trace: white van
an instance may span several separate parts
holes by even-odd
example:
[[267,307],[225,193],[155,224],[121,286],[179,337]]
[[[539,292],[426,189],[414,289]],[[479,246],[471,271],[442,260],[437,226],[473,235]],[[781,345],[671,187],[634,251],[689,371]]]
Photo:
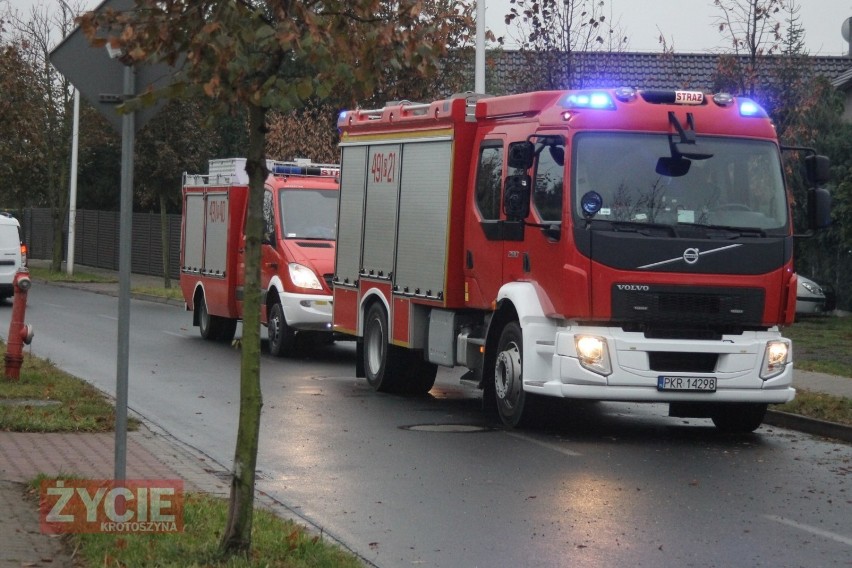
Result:
[[18,269],[27,264],[26,253],[26,247],[22,242],[20,225],[17,219],[6,214],[0,214],[0,301],[6,298],[12,297],[14,293],[13,282]]

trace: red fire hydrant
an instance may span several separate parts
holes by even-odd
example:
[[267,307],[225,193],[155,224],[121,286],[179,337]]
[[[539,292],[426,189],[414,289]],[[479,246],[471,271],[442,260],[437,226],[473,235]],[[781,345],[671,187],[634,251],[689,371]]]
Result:
[[12,313],[10,324],[5,357],[5,375],[7,379],[14,381],[19,380],[21,367],[23,362],[23,345],[31,342],[34,334],[32,326],[24,323],[28,291],[32,284],[27,268],[20,268],[17,272],[13,281],[14,297]]

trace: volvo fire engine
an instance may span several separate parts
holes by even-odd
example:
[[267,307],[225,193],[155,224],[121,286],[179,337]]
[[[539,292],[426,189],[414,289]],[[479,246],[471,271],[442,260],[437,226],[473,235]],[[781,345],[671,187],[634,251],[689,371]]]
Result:
[[[267,167],[270,173],[265,185],[263,212],[265,224],[261,258],[261,281],[263,292],[261,322],[268,327],[269,351],[276,356],[293,353],[299,335],[317,341],[331,339],[331,281],[334,258],[338,196],[339,166],[302,160],[287,162],[268,160]],[[209,160],[209,174],[184,174],[180,283],[187,310],[193,311],[193,321],[204,339],[229,341],[234,337],[238,321],[242,319],[246,214],[249,190],[244,158]]]
[[[605,90],[553,91],[494,97],[462,95],[426,104],[397,102],[380,109],[342,112],[337,122],[341,133],[341,185],[334,287],[334,330],[355,337],[359,349],[355,372],[379,391],[424,393],[433,387],[438,365],[468,367],[465,377],[484,389],[483,401],[511,428],[533,415],[538,397],[668,403],[670,416],[710,417],[719,429],[750,432],[760,425],[768,405],[792,400],[792,347],[779,328],[793,322],[796,298],[790,200],[775,130],[765,111],[751,99],[694,91],[650,91],[622,88]],[[813,229],[828,225],[830,199],[825,188],[809,189],[808,220]],[[827,181],[828,159],[808,150],[804,164],[814,185]]]

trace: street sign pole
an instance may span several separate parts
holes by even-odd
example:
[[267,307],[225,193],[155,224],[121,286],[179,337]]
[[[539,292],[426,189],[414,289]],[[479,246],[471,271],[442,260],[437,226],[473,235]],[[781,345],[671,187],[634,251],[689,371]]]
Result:
[[[115,455],[115,480],[126,480],[127,418],[129,362],[130,294],[132,223],[134,151],[135,137],[135,110],[122,115],[122,147],[121,170],[119,248],[119,299],[118,322],[118,342],[116,402]],[[135,68],[131,65],[126,65],[124,71],[124,95],[128,98],[135,96]]]
[[[134,147],[136,129],[142,128],[161,106],[162,102],[120,115],[116,111],[117,104],[138,96],[137,83],[141,85],[141,91],[151,88],[161,88],[171,84],[175,69],[163,63],[147,64],[136,66],[124,65],[105,49],[92,47],[82,30],[77,28],[51,52],[50,59],[60,72],[67,77],[74,86],[107,120],[122,135],[121,180],[120,195],[118,337],[117,349],[115,449],[115,480],[126,480],[127,420],[129,359],[130,285],[132,240]],[[99,12],[109,9],[121,12],[132,12],[135,8],[135,0],[104,0],[94,11]],[[73,267],[73,251],[69,255],[69,267]],[[73,216],[70,222],[73,229]]]

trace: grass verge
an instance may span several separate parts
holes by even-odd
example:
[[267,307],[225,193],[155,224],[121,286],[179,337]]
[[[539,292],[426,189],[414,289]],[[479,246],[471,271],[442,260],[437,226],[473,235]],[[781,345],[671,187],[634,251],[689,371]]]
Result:
[[115,278],[110,276],[105,276],[83,272],[79,272],[69,275],[65,272],[52,272],[46,267],[36,267],[30,266],[29,270],[31,278],[51,282],[78,283],[115,283],[119,281]]
[[[47,267],[30,267],[29,270],[32,278],[47,282],[58,283],[116,283],[119,281],[114,277],[88,273],[84,272],[76,272],[70,276],[64,272],[51,272]],[[172,288],[165,288],[164,286],[148,287],[136,286],[131,289],[132,293],[167,299],[179,300],[183,300],[182,292],[179,286],[175,284]]]
[[[0,374],[0,431],[37,432],[114,432],[115,413],[113,404],[103,394],[88,383],[70,375],[59,369],[52,363],[25,353],[19,381],[11,381]],[[6,345],[0,340],[0,358],[5,357]],[[138,422],[130,418],[129,429],[134,430],[138,427]]]
[[771,407],[772,409],[831,422],[852,426],[852,400],[840,397],[798,389],[795,400],[785,404]]
[[801,319],[794,324],[784,329],[783,334],[794,341],[794,364],[797,369],[831,374],[846,377],[852,377],[852,317],[815,316]]
[[[224,558],[218,552],[219,541],[227,520],[228,502],[205,494],[190,493],[184,497],[184,531],[177,533],[141,533],[121,534],[97,533],[69,535],[69,544],[75,551],[75,556],[86,566],[121,567],[130,566],[149,566],[253,568],[258,567],[299,568],[359,568],[364,565],[354,556],[336,546],[306,532],[304,528],[291,521],[282,519],[263,509],[255,509],[252,527],[252,550],[246,558],[241,556]],[[30,490],[37,495],[40,482],[49,478],[41,476],[30,483]]]

